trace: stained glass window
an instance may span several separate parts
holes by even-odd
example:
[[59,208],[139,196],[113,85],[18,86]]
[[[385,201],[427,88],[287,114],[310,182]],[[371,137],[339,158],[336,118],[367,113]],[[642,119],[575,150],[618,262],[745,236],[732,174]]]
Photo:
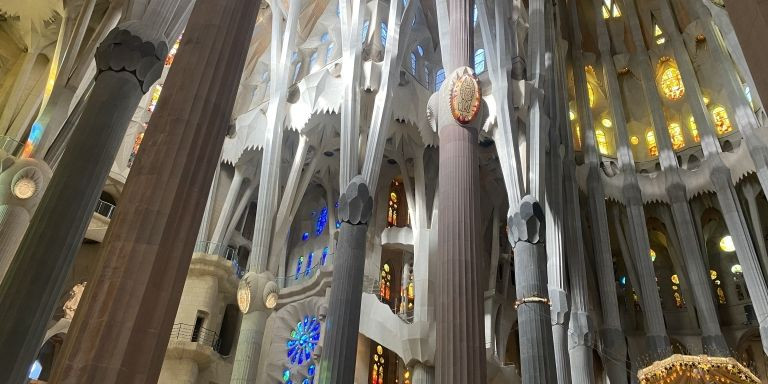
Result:
[[313,260],[314,253],[313,252],[309,252],[307,259],[306,268],[304,273],[305,277],[306,277],[310,276],[312,272]]
[[327,207],[323,207],[320,212],[316,220],[315,228],[315,232],[316,236],[320,236],[324,231],[325,228],[327,224],[328,216],[328,209]]
[[388,212],[387,219],[388,227],[398,226],[398,204],[400,203],[398,193],[397,193],[399,182],[396,178],[391,185],[388,204]]
[[169,51],[169,52],[165,60],[165,65],[168,66],[172,65],[174,59],[180,45],[180,43],[182,36],[179,36],[179,37],[175,42]]
[[672,101],[680,100],[685,95],[685,88],[682,81],[681,75],[673,59],[667,57],[662,58],[661,65],[662,70],[660,80],[660,85],[662,92],[666,98]]
[[576,150],[580,150],[582,146],[581,135],[581,131],[580,127],[577,123],[574,127],[575,135],[575,148]]
[[325,265],[326,264],[326,260],[329,252],[329,248],[327,247],[325,247],[322,252],[321,261],[321,265]]
[[302,235],[302,241],[307,241],[309,238],[309,234],[308,232],[304,232]]
[[411,62],[411,71],[414,76],[416,73],[416,66],[417,60],[416,56],[414,52],[411,52],[411,58],[410,56]]
[[649,255],[653,263],[654,262],[655,262],[656,257],[656,253],[655,251],[651,249],[649,252]]
[[721,304],[725,304],[727,303],[725,294],[723,288],[718,286],[716,289],[716,291],[718,299],[718,303]]
[[391,298],[391,281],[392,283],[391,269],[389,264],[385,263],[382,267],[380,273],[379,292],[381,300],[389,302]]
[[606,134],[601,130],[596,130],[595,135],[598,147],[600,153],[605,155],[609,154],[609,150],[608,145]]
[[680,290],[675,290],[673,294],[674,300],[675,300],[675,304],[677,308],[683,308],[684,306],[684,301],[679,291]]
[[441,68],[437,70],[435,78],[435,91],[439,90],[441,86],[445,79],[445,69]]
[[147,109],[149,112],[153,112],[156,106],[162,91],[163,86],[160,84],[158,84],[153,87],[152,92],[150,97],[150,101],[149,105]]
[[429,89],[430,79],[430,74],[428,66],[427,67],[425,64],[424,69],[425,85],[427,89]]
[[623,287],[627,285],[627,277],[626,275],[622,275],[619,279],[618,281],[621,286]]
[[727,113],[724,107],[720,106],[716,106],[712,111],[713,118],[716,131],[718,135],[723,135],[728,133],[732,131],[733,129]]
[[310,71],[313,69],[317,61],[317,53],[316,51],[311,54],[310,59],[309,65]]
[[340,228],[342,223],[340,219],[339,221],[337,218],[335,225],[338,230]]
[[664,44],[666,40],[663,32],[659,25],[655,22],[654,23],[654,38],[657,45],[659,45]]
[[128,162],[127,167],[130,168],[135,160],[135,158],[138,152],[140,146],[142,142],[144,136],[144,132],[140,132],[136,137]]
[[300,255],[297,263],[296,272],[294,276],[294,279],[297,280],[300,278],[301,274],[301,273],[304,257]]
[[329,39],[329,34],[326,32],[324,32],[321,36],[321,40],[320,38],[321,43],[324,43],[328,41]]
[[476,74],[480,74],[486,71],[486,61],[485,52],[483,48],[479,48],[481,49],[476,50],[474,56],[474,69]]
[[316,317],[305,316],[303,320],[299,322],[291,333],[289,339],[286,344],[287,348],[287,357],[290,363],[300,365],[310,360],[320,338],[321,325]]
[[653,131],[648,131],[646,134],[646,143],[648,148],[648,152],[649,156],[654,157],[658,156],[658,148],[656,143],[655,134]]
[[693,139],[696,143],[700,143],[700,137],[695,120],[693,116],[690,116],[689,121],[689,127],[691,135]]
[[382,22],[381,24],[380,31],[380,36],[382,47],[386,47],[387,37],[388,30],[387,29],[387,24]]
[[370,21],[366,20],[363,25],[361,32],[361,36],[362,44],[364,45],[368,35],[369,27],[369,22]]
[[302,64],[301,62],[300,62],[296,64],[293,76],[293,82],[296,82],[301,72]]
[[377,345],[374,350],[371,367],[370,384],[383,384],[385,376],[384,363],[385,365],[384,352],[382,345]]
[[329,44],[327,49],[326,52],[326,60],[325,58],[326,63],[327,63],[331,61],[335,46],[332,42],[331,44]]
[[680,124],[676,123],[671,123],[668,128],[669,135],[671,140],[673,149],[676,150],[682,149],[685,145],[685,141],[683,136],[683,132]]
[[476,26],[477,24],[478,17],[478,13],[477,4],[475,3],[473,7],[473,25]]
[[671,281],[675,284],[679,284],[679,278],[677,274],[675,274],[671,276]]

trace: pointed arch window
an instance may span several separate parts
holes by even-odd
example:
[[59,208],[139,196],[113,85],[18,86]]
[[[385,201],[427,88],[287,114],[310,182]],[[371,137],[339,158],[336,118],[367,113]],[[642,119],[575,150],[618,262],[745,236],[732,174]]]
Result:
[[655,134],[653,131],[648,131],[646,134],[646,143],[648,150],[648,152],[649,156],[653,157],[657,157],[658,155],[658,149],[656,141]]
[[302,267],[304,259],[303,254],[301,257],[300,255],[298,260],[295,274],[294,279],[297,280],[299,279],[301,275]]
[[663,30],[660,27],[658,23],[654,20],[653,25],[653,34],[654,40],[657,45],[661,45],[665,43],[666,41]]
[[610,154],[609,153],[609,151],[607,139],[605,132],[602,130],[596,130],[595,132],[595,136],[598,148],[600,153],[604,155]]
[[723,135],[732,132],[733,128],[727,113],[723,106],[716,106],[712,111],[713,121],[716,131],[718,135]]
[[391,269],[390,264],[386,263],[382,266],[380,274],[379,292],[381,300],[389,304],[391,297],[391,286],[392,280]]
[[620,9],[616,0],[603,0],[602,13],[603,18],[606,19],[617,18],[622,16]]
[[312,272],[313,262],[314,253],[313,252],[309,252],[307,259],[306,268],[304,273],[305,277],[306,277],[310,276]]
[[386,23],[382,22],[380,28],[380,36],[382,47],[386,47],[387,37],[388,32],[387,25]]
[[370,24],[368,20],[366,20],[363,25],[361,32],[361,37],[362,45],[365,45],[366,40],[368,35],[369,29]]
[[474,69],[476,74],[480,74],[486,71],[486,58],[484,48],[479,48],[481,49],[476,50],[474,56]]
[[334,53],[335,45],[332,43],[328,45],[326,52],[326,57],[325,62],[327,63],[331,61],[333,53]]
[[310,59],[309,65],[310,71],[313,69],[317,61],[317,57],[318,55],[316,51],[311,54]]
[[685,88],[680,73],[674,60],[668,57],[663,57],[660,62],[660,73],[659,82],[663,95],[668,99],[672,101],[680,100],[685,94]]
[[690,116],[689,121],[689,129],[694,142],[699,143],[700,141],[700,137],[695,120],[693,116]]
[[301,72],[302,64],[301,62],[300,62],[296,64],[293,76],[293,82],[296,83]]
[[475,3],[473,7],[473,15],[472,13],[473,21],[473,26],[475,26],[477,25],[478,17],[478,13],[477,4]]
[[676,150],[682,149],[685,145],[685,141],[683,135],[682,127],[677,123],[670,123],[668,129],[669,135],[671,140],[673,149]]
[[435,91],[439,90],[442,84],[445,80],[445,69],[441,68],[437,70],[435,77]]
[[416,66],[417,60],[416,56],[414,52],[411,52],[411,71],[414,76],[416,75]]

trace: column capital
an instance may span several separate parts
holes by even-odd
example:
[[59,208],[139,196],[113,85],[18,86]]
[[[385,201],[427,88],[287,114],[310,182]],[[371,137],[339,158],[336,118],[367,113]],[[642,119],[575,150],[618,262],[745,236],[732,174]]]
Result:
[[545,240],[545,217],[543,208],[539,202],[531,195],[526,195],[521,201],[518,211],[508,217],[509,235],[509,241],[513,246],[522,241],[532,244],[543,244]]
[[367,224],[372,214],[373,202],[369,189],[363,177],[360,175],[354,177],[348,185],[346,191],[339,197],[339,216],[342,221],[355,225]]
[[128,72],[133,74],[141,86],[142,91],[146,93],[162,74],[164,64],[164,60],[168,53],[168,47],[165,41],[154,42],[144,40],[129,30],[118,26],[111,31],[97,49],[95,56],[97,66],[99,73],[106,71],[123,72]]

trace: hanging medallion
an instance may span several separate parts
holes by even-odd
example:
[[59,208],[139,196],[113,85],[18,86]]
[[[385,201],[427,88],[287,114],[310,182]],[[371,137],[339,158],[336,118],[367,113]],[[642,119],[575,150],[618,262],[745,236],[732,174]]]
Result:
[[467,124],[473,121],[476,117],[480,109],[481,95],[479,85],[475,76],[469,73],[464,73],[456,78],[453,82],[450,97],[450,107],[454,119],[461,124]]

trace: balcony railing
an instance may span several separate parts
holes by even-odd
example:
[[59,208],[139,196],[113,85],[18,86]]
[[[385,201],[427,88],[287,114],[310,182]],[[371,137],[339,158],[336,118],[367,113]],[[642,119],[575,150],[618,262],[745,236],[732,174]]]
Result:
[[276,278],[276,282],[280,288],[285,288],[292,285],[295,285],[308,280],[318,274],[321,268],[326,265],[330,265],[334,254],[330,253],[326,255],[324,260],[322,259],[323,255],[319,255],[319,259],[315,259],[313,265],[308,269],[304,265],[299,273],[287,276]]
[[245,268],[241,268],[238,262],[238,254],[237,249],[231,247],[225,244],[206,241],[198,241],[193,252],[200,253],[204,253],[218,256],[226,260],[231,261],[236,275],[239,279],[246,273]]
[[400,308],[399,302],[401,298],[394,293],[390,292],[390,297],[394,298],[394,303],[398,309],[396,310],[391,307],[392,304],[388,302],[382,297],[380,281],[378,278],[366,287],[364,287],[364,292],[369,293],[375,295],[378,300],[382,303],[387,305],[394,314],[404,322],[409,324],[413,323],[414,319],[414,311],[410,310],[402,311]]
[[193,325],[180,323],[173,324],[170,340],[173,341],[186,341],[195,343],[212,348],[214,351],[219,352],[221,341],[217,333],[209,329],[201,327],[197,328]]
[[110,203],[106,202],[102,200],[98,200],[97,204],[95,208],[95,213],[97,213],[107,218],[107,219],[111,219],[116,207],[116,206]]
[[1,150],[12,156],[17,156],[23,151],[24,144],[10,137],[6,136],[0,136],[0,150]]

